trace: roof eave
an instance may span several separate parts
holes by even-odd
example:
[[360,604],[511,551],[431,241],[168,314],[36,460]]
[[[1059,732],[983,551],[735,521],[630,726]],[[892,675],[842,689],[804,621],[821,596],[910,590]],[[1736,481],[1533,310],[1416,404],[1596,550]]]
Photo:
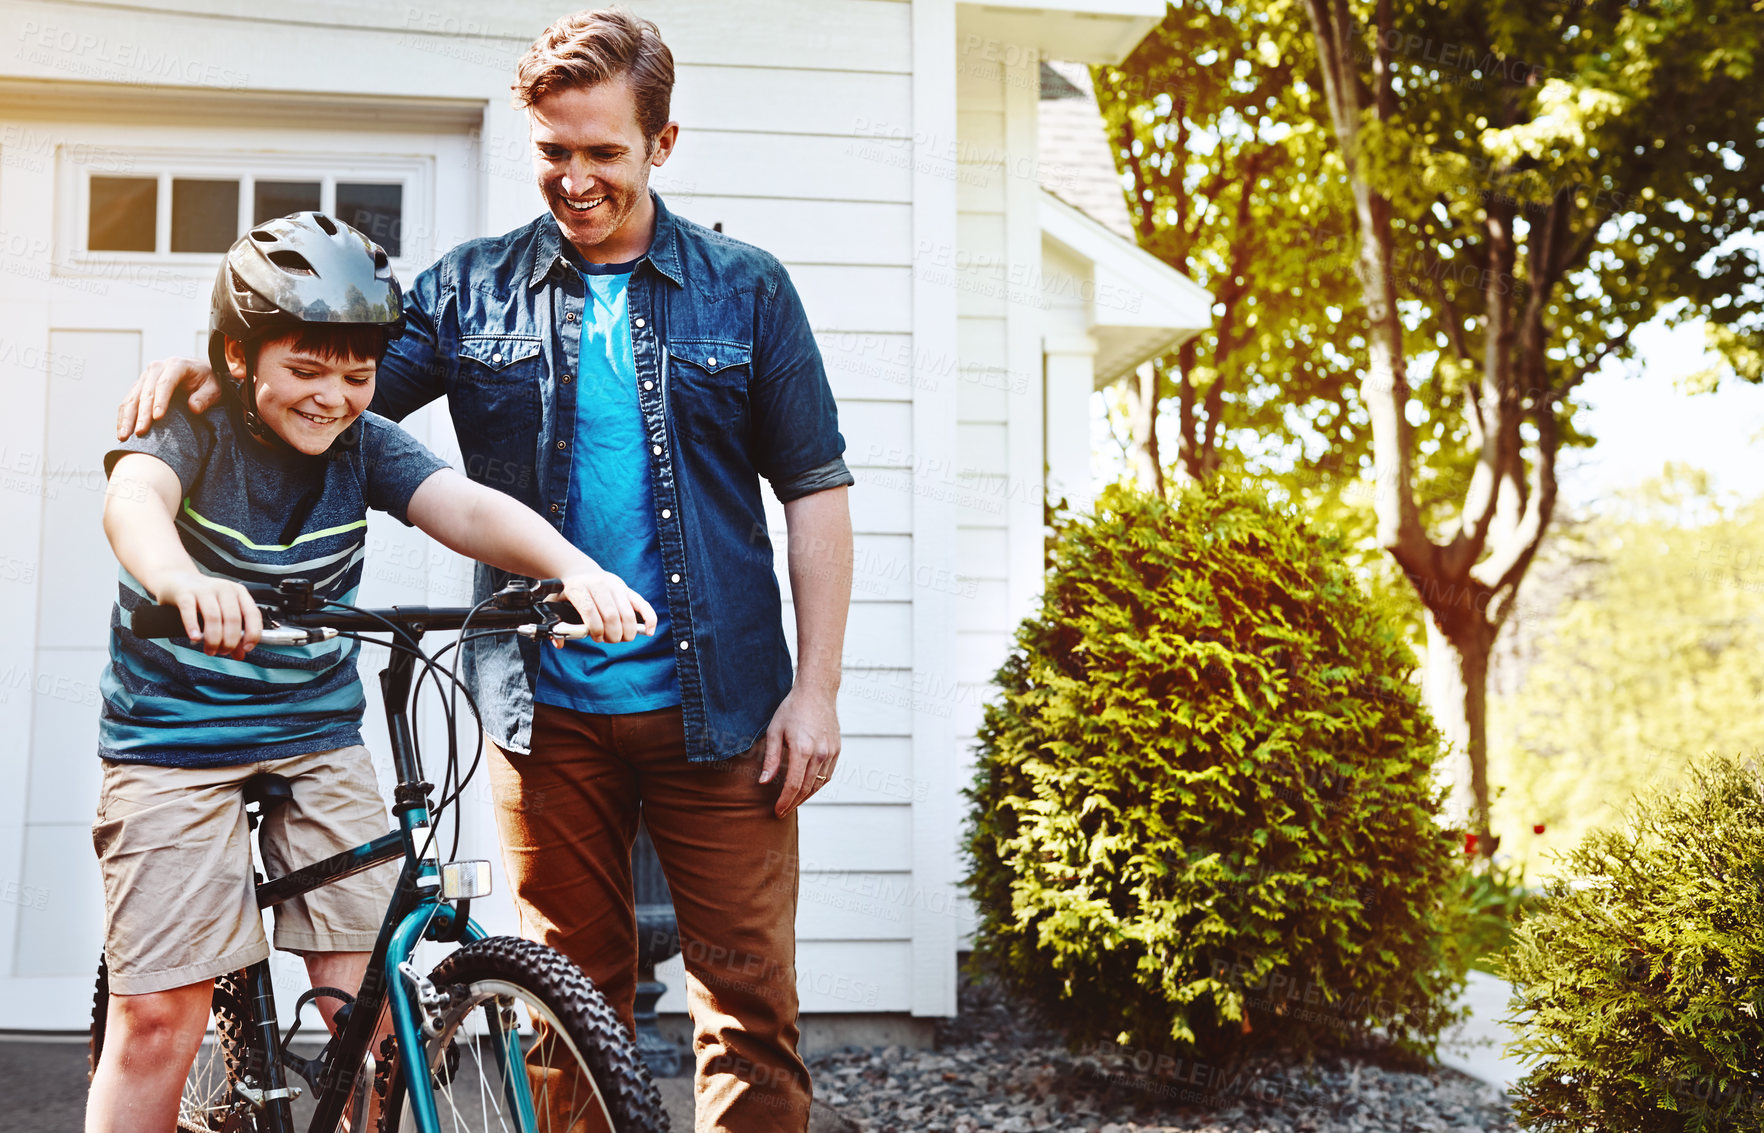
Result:
[[1039,3],[990,0],[985,3],[958,3],[958,29],[964,35],[963,50],[985,50],[990,43],[1014,50],[1033,48],[1041,58],[1098,64],[1115,64],[1123,60],[1166,15],[1166,0],[1043,0]]
[[1093,278],[1089,305],[1090,333],[1098,342],[1097,384],[1104,386],[1148,359],[1174,349],[1212,325],[1213,294],[1183,274],[1051,193],[1043,193],[1039,204],[1042,234],[1092,266]]

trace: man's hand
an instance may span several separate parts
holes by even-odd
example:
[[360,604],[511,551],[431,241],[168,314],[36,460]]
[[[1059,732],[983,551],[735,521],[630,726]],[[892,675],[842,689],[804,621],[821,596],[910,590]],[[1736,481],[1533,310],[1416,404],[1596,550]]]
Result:
[[262,630],[261,612],[247,589],[241,583],[196,572],[180,572],[167,577],[157,595],[160,605],[176,605],[183,617],[186,636],[201,644],[206,654],[227,656],[239,661],[258,643]]
[[[616,575],[597,567],[593,569],[563,576],[563,598],[572,603],[583,618],[590,638],[598,642],[630,642],[639,634],[652,637],[657,627],[657,616],[649,603]],[[562,647],[563,640],[554,638],[553,645]]]
[[765,754],[760,777],[761,784],[771,782],[782,764],[784,783],[774,809],[777,817],[783,817],[806,800],[830,780],[842,748],[834,692],[816,692],[798,684],[787,696],[774,714],[765,738]]
[[118,441],[126,441],[133,435],[146,435],[154,421],[161,419],[169,408],[174,394],[180,390],[186,394],[190,411],[201,414],[219,402],[222,388],[208,363],[186,358],[169,358],[150,364],[132,387],[119,406],[116,435]]

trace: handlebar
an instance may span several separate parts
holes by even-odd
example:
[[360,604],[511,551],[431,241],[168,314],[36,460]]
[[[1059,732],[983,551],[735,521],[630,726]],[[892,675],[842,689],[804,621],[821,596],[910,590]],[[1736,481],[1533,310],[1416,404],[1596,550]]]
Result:
[[[482,608],[409,605],[361,611],[313,609],[309,586],[302,590],[301,580],[288,580],[274,591],[251,587],[266,624],[259,643],[267,645],[301,645],[333,638],[340,632],[388,632],[388,623],[407,630],[458,630],[469,621],[473,629],[513,629],[525,636],[575,638],[587,636],[578,611],[568,601],[548,602],[547,597],[561,593],[561,581],[549,578],[530,585],[521,580],[504,587]],[[185,637],[183,617],[178,607],[160,605],[135,610],[130,619],[130,630],[139,638]]]

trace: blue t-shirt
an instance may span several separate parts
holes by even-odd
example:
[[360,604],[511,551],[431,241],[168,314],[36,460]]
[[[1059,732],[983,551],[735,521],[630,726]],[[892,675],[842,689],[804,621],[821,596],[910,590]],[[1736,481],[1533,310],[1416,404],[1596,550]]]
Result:
[[626,290],[633,263],[581,266],[588,293],[582,321],[572,465],[563,535],[650,602],[659,617],[656,634],[627,643],[597,643],[585,638],[543,652],[535,696],[537,702],[598,714],[619,714],[654,710],[682,703],[671,640],[648,451],[638,400]]
[[[323,456],[310,456],[262,444],[245,431],[237,402],[228,398],[224,409],[196,416],[179,403],[149,435],[122,443],[106,455],[106,472],[127,452],[147,452],[173,468],[185,495],[175,522],[183,545],[203,573],[268,587],[289,576],[311,579],[315,595],[348,603],[355,599],[365,554],[369,506],[406,521],[406,506],[419,485],[446,465],[396,424],[368,412]],[[119,571],[119,592],[112,618],[109,664],[101,679],[100,753],[105,759],[181,767],[229,766],[357,745],[365,700],[357,672],[358,641],[342,637],[302,647],[256,647],[241,660],[208,655],[181,639],[138,639],[127,627],[133,611],[156,603],[127,569]]]

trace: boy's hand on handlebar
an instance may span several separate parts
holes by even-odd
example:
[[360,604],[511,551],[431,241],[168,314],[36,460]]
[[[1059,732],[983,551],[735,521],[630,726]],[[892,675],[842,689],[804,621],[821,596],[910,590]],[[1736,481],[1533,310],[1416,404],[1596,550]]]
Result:
[[[658,618],[648,602],[612,573],[597,568],[562,577],[563,598],[571,602],[582,617],[589,637],[598,642],[630,642],[638,635],[653,636]],[[561,646],[563,641],[553,638],[553,645]]]
[[203,413],[219,401],[221,393],[220,383],[207,363],[187,358],[168,358],[148,365],[119,405],[116,434],[118,441],[126,441],[133,435],[146,435],[153,422],[165,415],[175,394],[181,390],[187,395],[189,408],[196,413]]
[[240,583],[195,572],[175,574],[162,586],[158,594],[160,605],[176,605],[183,618],[186,634],[192,641],[201,643],[205,654],[227,656],[240,661],[258,643],[263,629],[261,612],[250,592]]

